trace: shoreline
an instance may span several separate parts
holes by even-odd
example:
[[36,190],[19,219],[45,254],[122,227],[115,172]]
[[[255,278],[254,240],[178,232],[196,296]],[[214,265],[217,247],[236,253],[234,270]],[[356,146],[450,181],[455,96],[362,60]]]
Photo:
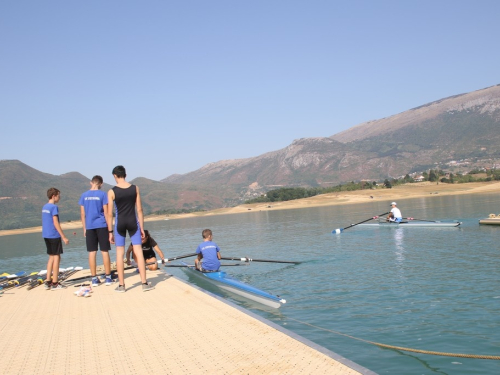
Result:
[[[144,218],[145,223],[153,221],[185,219],[185,218],[233,214],[266,210],[299,209],[303,208],[364,203],[370,201],[381,201],[402,200],[420,197],[491,193],[500,192],[500,182],[496,181],[488,182],[475,182],[459,184],[434,183],[428,182],[415,183],[396,186],[390,189],[361,190],[337,192],[319,195],[313,197],[288,201],[245,204],[234,207],[217,209],[209,211],[168,215],[150,215]],[[0,230],[0,236],[4,236],[31,233],[41,232],[42,226],[8,230]],[[65,231],[78,229],[82,228],[81,220],[61,223],[61,227]],[[484,212],[485,218],[491,213]]]

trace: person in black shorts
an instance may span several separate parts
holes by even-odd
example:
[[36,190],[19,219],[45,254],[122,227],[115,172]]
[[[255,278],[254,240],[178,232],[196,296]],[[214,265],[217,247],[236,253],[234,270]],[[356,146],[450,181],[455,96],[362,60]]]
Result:
[[106,193],[100,190],[103,183],[102,177],[96,174],[90,182],[90,189],[82,194],[79,203],[81,210],[81,220],[88,253],[89,265],[92,278],[92,286],[97,286],[102,283],[96,273],[96,255],[99,247],[101,251],[105,272],[105,286],[112,285],[111,268],[109,252],[111,248],[108,231],[108,210],[111,210],[108,204],[108,197]]
[[44,239],[49,257],[47,265],[47,278],[44,285],[46,290],[59,290],[64,288],[58,283],[58,278],[61,255],[63,253],[62,240],[65,244],[69,244],[69,240],[64,234],[61,228],[59,218],[59,212],[57,204],[60,199],[60,191],[53,187],[52,187],[47,190],[48,203],[43,206],[42,211],[42,235]]
[[[164,255],[157,243],[150,235],[148,230],[144,230],[145,236],[142,240],[142,250],[145,262],[148,269],[152,271],[158,269],[158,262],[155,251],[158,253],[162,261],[164,261]],[[131,265],[132,263],[130,258],[133,251],[133,245],[131,244],[128,249],[126,255],[126,261],[127,265]]]

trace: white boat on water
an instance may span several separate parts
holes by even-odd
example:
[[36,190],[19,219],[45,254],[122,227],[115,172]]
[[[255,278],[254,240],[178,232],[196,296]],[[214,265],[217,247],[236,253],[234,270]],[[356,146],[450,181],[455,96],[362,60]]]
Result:
[[375,223],[365,223],[357,225],[363,227],[376,227],[399,228],[423,228],[427,227],[444,228],[457,227],[461,225],[461,222],[455,221],[423,221],[405,220],[399,223],[392,222],[388,222],[384,220],[380,220]]

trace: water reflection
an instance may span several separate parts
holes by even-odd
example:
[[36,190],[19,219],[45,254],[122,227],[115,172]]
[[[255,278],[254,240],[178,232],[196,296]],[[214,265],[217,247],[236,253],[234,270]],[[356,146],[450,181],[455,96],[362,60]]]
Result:
[[393,235],[395,248],[396,262],[396,266],[398,270],[398,275],[400,279],[405,280],[405,255],[404,236],[405,230],[402,228],[398,228],[392,231]]

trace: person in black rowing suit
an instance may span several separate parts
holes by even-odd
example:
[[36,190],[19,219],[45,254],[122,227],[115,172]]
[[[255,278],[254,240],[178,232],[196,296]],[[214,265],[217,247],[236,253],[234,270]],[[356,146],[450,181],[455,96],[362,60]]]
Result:
[[[157,243],[150,235],[148,230],[144,230],[145,236],[142,240],[142,250],[144,258],[146,263],[152,263],[148,265],[147,264],[147,268],[152,271],[158,269],[158,265],[155,251],[158,253],[162,261],[164,261],[164,255]],[[127,265],[131,265],[132,263],[130,259],[133,248],[132,243],[127,250],[126,257],[126,261]],[[135,256],[134,259],[135,262]]]
[[124,264],[125,240],[127,231],[132,242],[134,254],[139,270],[142,283],[142,291],[148,291],[154,289],[153,285],[147,282],[144,257],[142,251],[142,240],[145,236],[144,229],[144,221],[139,189],[140,188],[125,181],[126,171],[124,167],[120,165],[114,168],[112,172],[117,185],[108,191],[108,201],[110,205],[114,203],[115,211],[115,226],[114,231],[110,227],[112,224],[112,210],[108,210],[108,222],[109,239],[112,244],[116,244],[117,254],[116,264],[119,282],[119,286],[115,290],[118,292],[126,292],[124,280]]

